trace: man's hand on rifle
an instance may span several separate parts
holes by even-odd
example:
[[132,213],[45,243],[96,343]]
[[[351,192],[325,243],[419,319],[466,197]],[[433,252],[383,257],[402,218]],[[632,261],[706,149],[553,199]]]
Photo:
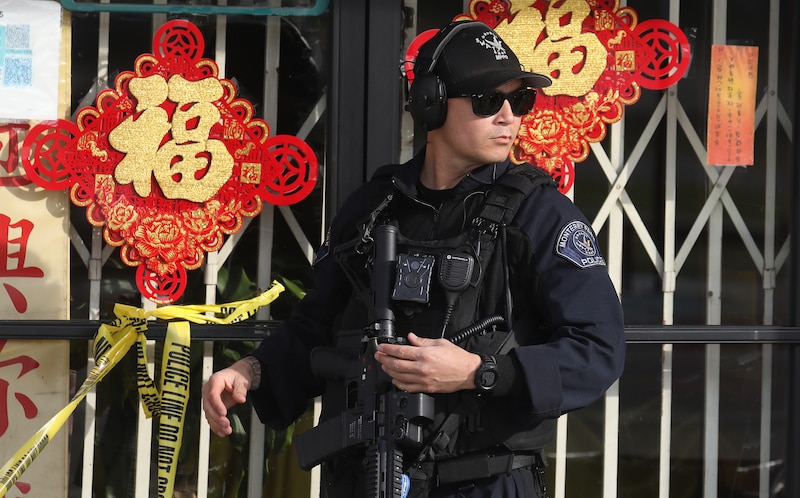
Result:
[[384,371],[393,379],[393,383],[398,389],[413,393],[446,393],[475,388],[474,378],[481,361],[480,356],[469,352],[445,339],[426,339],[409,332],[408,337],[409,345],[403,345],[384,343],[378,345],[378,350],[375,354],[375,360],[381,364]]
[[248,390],[253,381],[253,370],[246,361],[240,360],[229,367],[214,373],[202,387],[203,409],[211,430],[221,438],[232,433],[231,423],[227,416],[228,409],[237,404],[245,403]]

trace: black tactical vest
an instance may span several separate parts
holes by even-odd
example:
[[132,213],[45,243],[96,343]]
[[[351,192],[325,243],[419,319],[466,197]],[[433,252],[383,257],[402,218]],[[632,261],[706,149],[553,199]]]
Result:
[[[349,276],[357,294],[342,315],[336,346],[355,359],[361,352],[364,327],[375,319],[371,314],[371,237],[375,227],[382,224],[395,224],[398,228],[397,248],[398,267],[393,290],[395,329],[402,336],[411,331],[420,336],[454,338],[459,335],[468,337],[457,344],[469,351],[493,354],[506,352],[514,346],[544,342],[547,323],[529,303],[520,310],[513,310],[508,295],[524,289],[531,301],[542,302],[535,292],[536,282],[513,283],[507,263],[516,259],[513,252],[529,250],[525,234],[512,223],[518,207],[535,187],[556,185],[546,173],[527,164],[512,167],[492,185],[456,197],[439,206],[431,206],[404,194],[390,179],[396,166],[382,168],[371,181],[376,185],[370,203],[374,208],[361,226],[359,239],[337,248],[334,253]],[[429,440],[451,413],[456,412],[459,419],[442,443],[432,451],[429,458],[440,460],[480,450],[528,451],[542,449],[553,437],[555,421],[513,419],[513,399],[500,397],[468,402],[470,410],[464,410],[463,396],[474,398],[472,392],[436,395],[436,417],[425,432]],[[331,381],[323,398],[323,419],[342,410],[346,387]],[[448,289],[453,281],[440,275],[440,270],[453,268],[454,280],[459,281],[466,259],[474,262],[466,283],[458,292]],[[415,459],[421,448],[404,448],[405,458]],[[469,327],[488,319],[492,326],[472,332]],[[453,257],[461,263],[448,266]],[[433,216],[434,223],[422,222]],[[509,330],[517,331],[509,338]]]

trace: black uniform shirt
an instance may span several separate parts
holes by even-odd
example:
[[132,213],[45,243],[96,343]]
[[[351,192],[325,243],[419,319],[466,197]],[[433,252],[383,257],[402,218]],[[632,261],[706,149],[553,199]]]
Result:
[[[525,288],[526,282],[538,282],[541,303],[516,303],[516,309],[537,308],[546,313],[549,326],[547,336],[518,347],[513,352],[517,383],[523,387],[512,392],[516,396],[522,396],[524,403],[515,403],[529,416],[538,419],[555,418],[566,412],[586,406],[601,397],[622,372],[625,350],[623,317],[619,300],[588,221],[572,202],[554,188],[536,188],[524,201],[512,223],[522,232],[524,244],[511,251],[512,273],[516,288]],[[312,374],[309,356],[315,346],[332,346],[338,316],[348,303],[352,293],[350,282],[331,254],[331,249],[358,236],[357,225],[371,212],[375,181],[363,185],[349,197],[333,221],[326,244],[320,249],[314,265],[315,287],[295,308],[291,318],[283,323],[277,332],[265,338],[252,355],[260,360],[264,377],[259,388],[249,396],[262,422],[276,429],[289,425],[307,408],[309,399],[322,393],[325,384]],[[446,201],[441,209],[417,199],[417,184],[424,158],[424,149],[408,163],[395,167],[392,181],[402,197],[403,208],[396,211],[401,227],[413,232],[412,237],[450,235],[469,225],[470,220],[460,207],[470,202],[510,166],[509,162],[485,165],[468,174],[451,193],[458,199],[455,207]]]

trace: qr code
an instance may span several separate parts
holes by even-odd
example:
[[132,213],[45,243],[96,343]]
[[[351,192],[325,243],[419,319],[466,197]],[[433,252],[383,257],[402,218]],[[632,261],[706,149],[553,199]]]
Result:
[[33,82],[33,61],[31,57],[6,57],[2,76],[3,86],[20,88],[25,87],[31,87]]
[[30,25],[24,24],[18,25],[8,25],[6,29],[5,45],[6,49],[15,50],[26,50],[31,48],[30,39]]

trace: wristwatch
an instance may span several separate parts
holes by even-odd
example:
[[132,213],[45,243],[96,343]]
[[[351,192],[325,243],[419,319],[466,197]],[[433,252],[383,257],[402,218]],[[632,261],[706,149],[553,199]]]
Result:
[[499,375],[496,360],[494,356],[482,353],[477,353],[481,358],[482,362],[476,371],[474,383],[475,383],[477,391],[482,394],[489,394],[497,387],[499,380]]

